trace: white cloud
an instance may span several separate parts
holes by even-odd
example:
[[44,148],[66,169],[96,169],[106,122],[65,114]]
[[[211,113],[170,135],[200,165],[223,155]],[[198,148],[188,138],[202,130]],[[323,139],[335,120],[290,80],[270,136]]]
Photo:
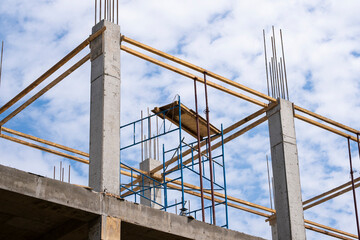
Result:
[[[360,101],[357,96],[360,89],[360,58],[355,54],[360,52],[359,2],[354,0],[338,1],[251,1],[144,1],[120,1],[120,19],[122,34],[172,54],[262,92],[267,92],[263,54],[262,29],[270,36],[271,25],[283,30],[290,98],[294,103],[360,130],[358,115],[360,111]],[[94,23],[92,1],[72,1],[68,0],[38,1],[5,0],[0,2],[0,40],[5,40],[5,50],[0,99],[1,106],[80,43],[91,33],[91,28]],[[89,120],[89,63],[87,63],[11,121],[6,126],[88,152]],[[121,120],[123,124],[138,119],[142,110],[169,103],[176,94],[180,95],[184,104],[192,108],[194,104],[192,81],[122,52],[122,113]],[[302,188],[304,200],[349,180],[347,148],[346,139],[296,120],[296,125]],[[251,132],[240,137],[226,145],[227,177],[230,195],[269,206],[265,155],[269,153],[267,126],[263,124]],[[0,163],[28,171],[52,177],[53,167],[62,159],[4,140],[0,140]],[[308,219],[356,233],[351,194],[347,194],[325,204],[316,207],[305,214]],[[222,122],[226,127],[260,108],[215,90],[209,89],[210,119],[218,128]],[[270,239],[270,229],[262,218],[230,210],[231,228]],[[73,164],[74,181],[81,184],[87,184],[87,165]],[[204,111],[203,87],[198,83],[200,111]],[[352,145],[354,164],[357,171],[360,167],[355,145]],[[307,231],[308,239],[327,239],[322,235]],[[63,71],[75,63],[76,58],[61,69]],[[60,74],[56,73],[49,81]]]

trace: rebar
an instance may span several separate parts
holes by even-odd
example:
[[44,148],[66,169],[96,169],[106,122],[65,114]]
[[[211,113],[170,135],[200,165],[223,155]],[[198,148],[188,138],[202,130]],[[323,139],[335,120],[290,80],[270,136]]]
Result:
[[358,234],[358,239],[360,240],[360,232],[359,223],[358,214],[357,205],[356,196],[354,180],[353,174],[353,170],[351,154],[350,138],[349,137],[347,138],[348,142],[348,151],[349,155],[350,171],[352,185],[354,205],[356,221]]
[[282,53],[283,65],[285,80],[285,84],[287,96],[287,100],[289,100],[288,86],[287,79],[286,67],[285,60],[284,48],[283,43],[282,31],[280,28],[280,35],[281,41]]
[[204,74],[204,79],[205,95],[206,111],[205,109],[206,114],[207,128],[207,134],[208,136],[207,141],[208,147],[209,165],[210,173],[211,193],[212,211],[213,219],[213,224],[216,225],[215,208],[214,190],[213,173],[213,166],[211,149],[211,145],[210,126],[209,112],[208,101],[207,86],[206,75],[207,75],[205,71]]
[[263,35],[264,45],[265,61],[266,72],[267,86],[268,96],[270,96],[269,83],[268,71],[267,62],[267,54],[266,47],[265,34],[265,30],[263,30]]
[[205,214],[204,203],[203,184],[202,163],[201,160],[202,159],[201,155],[200,138],[199,119],[198,111],[197,92],[196,83],[197,79],[195,77],[194,82],[194,90],[195,102],[196,120],[197,141],[198,145],[198,150],[197,148],[198,153],[199,169],[200,187],[201,203],[202,221],[205,222]]

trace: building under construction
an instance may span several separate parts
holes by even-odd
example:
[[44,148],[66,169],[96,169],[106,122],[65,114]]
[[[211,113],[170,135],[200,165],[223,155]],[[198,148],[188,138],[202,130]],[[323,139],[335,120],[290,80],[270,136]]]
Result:
[[[120,32],[117,1],[95,1],[95,23],[91,35],[42,75],[0,108],[0,137],[30,147],[89,165],[89,186],[80,186],[64,182],[64,175],[61,181],[36,175],[0,165],[0,239],[189,239],[262,239],[261,236],[252,236],[229,229],[229,207],[263,217],[269,224],[273,239],[306,239],[306,231],[316,231],[321,239],[323,234],[339,239],[359,239],[359,228],[357,234],[345,232],[304,218],[304,211],[352,190],[356,209],[355,189],[359,186],[359,178],[354,179],[351,156],[351,142],[356,142],[360,156],[359,131],[298,106],[289,101],[289,97],[284,49],[277,50],[274,28],[271,40],[271,56],[267,56],[265,32],[264,42],[268,92],[264,94],[210,71],[127,37]],[[89,60],[91,64],[91,84],[89,153],[84,152],[5,127],[6,123]],[[193,82],[195,108],[183,105],[180,95],[167,104],[155,107],[129,123],[120,124],[120,98],[121,94],[120,55],[122,51],[176,73],[181,77]],[[307,200],[302,200],[294,118],[326,130],[343,137],[348,141],[351,181]],[[227,192],[226,177],[226,156],[224,145],[266,122],[268,123],[273,174],[274,207],[270,208],[232,196]],[[207,88],[212,88],[255,105],[260,109],[227,127],[212,125],[209,116]],[[33,90],[88,46],[90,50],[88,54],[23,103],[17,104]],[[198,88],[204,89],[206,103],[205,118],[200,115],[198,107]],[[198,73],[194,74],[147,55],[142,52],[154,54]],[[184,142],[184,136],[193,140]],[[280,41],[282,46],[282,35],[280,30]],[[131,47],[144,50],[139,52]]]

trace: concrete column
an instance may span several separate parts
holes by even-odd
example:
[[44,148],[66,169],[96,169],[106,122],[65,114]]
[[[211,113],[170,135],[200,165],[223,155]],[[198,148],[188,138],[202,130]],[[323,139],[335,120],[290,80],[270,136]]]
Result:
[[120,26],[104,20],[93,27],[93,33],[105,26],[106,28],[105,32],[97,38],[91,42],[91,96],[90,119],[90,154],[89,177],[89,186],[99,192],[109,192],[113,194],[119,195],[120,179],[120,81]]
[[[146,198],[141,197],[139,202],[143,205],[149,206],[153,208],[159,209],[162,207],[157,204],[154,203],[147,199],[150,199],[157,202],[161,204],[162,202],[162,197],[160,188],[151,188],[150,190],[146,190],[143,194]],[[160,161],[153,159],[147,158],[149,159],[146,159],[142,162],[139,165],[140,170],[150,173],[150,171],[156,167],[157,167],[162,164]],[[144,179],[144,186],[145,188],[149,187],[153,187],[153,186],[158,184],[156,181],[154,185],[154,182],[149,179],[145,178]]]
[[89,235],[89,240],[120,240],[121,238],[121,221],[120,219],[106,216],[100,216],[99,218],[95,220],[90,224]]
[[294,112],[292,103],[283,99],[279,99],[276,107],[267,112],[269,128],[272,162],[274,185],[276,217],[276,223],[277,231],[273,231],[273,235],[277,235],[277,239],[286,240],[301,240],[306,239],[302,201],[299,169],[294,120],[293,116]]

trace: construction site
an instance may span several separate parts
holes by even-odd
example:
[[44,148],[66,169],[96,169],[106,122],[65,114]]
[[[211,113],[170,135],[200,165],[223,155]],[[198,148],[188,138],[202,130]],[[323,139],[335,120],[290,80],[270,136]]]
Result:
[[[82,42],[76,43],[71,51],[8,101],[0,104],[0,138],[30,148],[56,156],[61,164],[53,167],[53,176],[46,177],[0,164],[0,239],[120,239],[124,240],[141,239],[241,239],[246,240],[265,239],[261,235],[233,230],[231,221],[239,217],[253,216],[261,217],[268,226],[273,240],[282,239],[306,240],[308,233],[316,233],[317,239],[360,239],[356,194],[360,179],[353,168],[354,160],[360,158],[360,131],[344,124],[304,108],[290,100],[286,55],[282,30],[272,27],[269,33],[263,30],[263,46],[266,93],[261,92],[214,72],[129,37],[120,30],[119,15],[119,2],[112,0],[94,0],[94,25]],[[90,66],[90,105],[88,152],[21,131],[22,125],[10,127],[11,122],[25,110],[30,107],[83,65]],[[318,189],[318,193],[310,198],[303,199],[299,161],[300,150],[297,146],[296,120],[310,126],[334,134],[347,144],[350,179],[335,187]],[[128,118],[133,120],[125,122],[121,121],[123,114],[130,114],[122,111],[122,95],[128,91],[123,83],[130,79],[122,79],[121,68],[126,67],[121,61],[121,54],[128,54],[138,61],[143,61],[176,74],[176,80],[185,83],[191,91],[185,96],[178,95],[167,97],[164,101],[149,100],[148,108]],[[271,154],[262,156],[267,165],[265,186],[269,203],[250,202],[248,198],[241,198],[232,187],[228,187],[229,153],[243,135],[256,131],[266,131],[267,136],[263,148]],[[356,228],[351,232],[304,217],[304,212],[345,194],[351,196],[351,220]],[[239,118],[235,122],[222,124],[222,116],[210,114],[214,106],[209,103],[213,91],[232,97],[234,106],[229,106],[228,115],[232,114],[237,102],[245,102],[252,105],[256,110]],[[70,174],[78,165],[69,164],[67,169],[63,159],[79,164],[88,166],[88,186],[72,183]],[[65,70],[63,66],[75,59],[75,63]]]

